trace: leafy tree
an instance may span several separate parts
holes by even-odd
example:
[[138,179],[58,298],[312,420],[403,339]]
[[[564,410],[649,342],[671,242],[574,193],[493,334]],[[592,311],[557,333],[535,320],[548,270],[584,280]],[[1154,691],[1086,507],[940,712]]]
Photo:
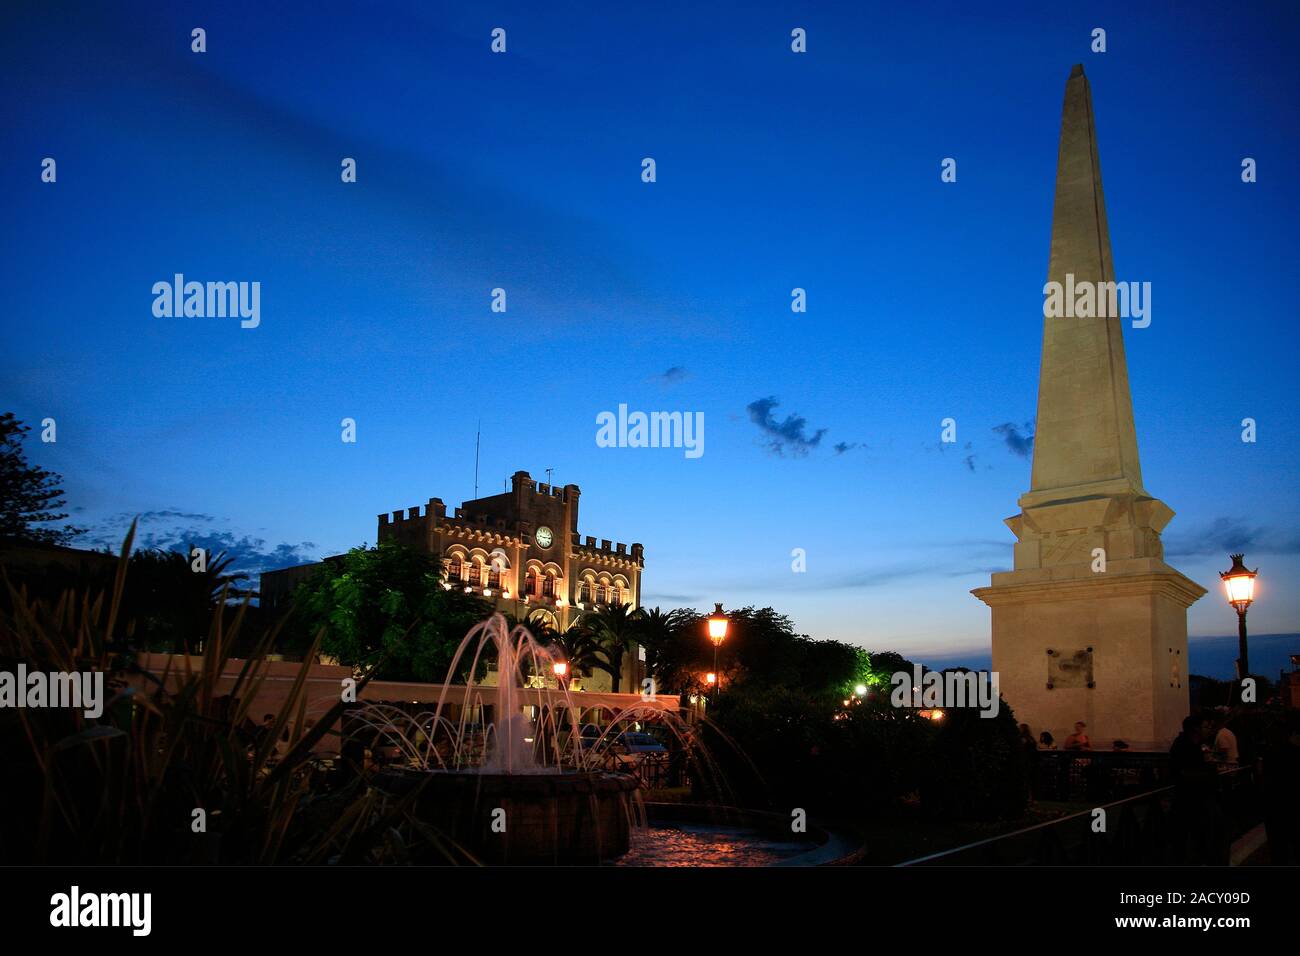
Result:
[[712,646],[705,635],[703,617],[694,609],[678,609],[671,612],[675,619],[671,627],[660,627],[654,623],[653,611],[646,614],[641,620],[638,632],[647,649],[647,664],[660,693],[698,690],[702,684],[702,674],[713,667]]
[[60,475],[29,464],[24,453],[23,442],[30,429],[9,412],[0,414],[0,541],[24,541],[51,544],[66,544],[85,529],[68,526],[61,528],[39,528],[32,525],[65,520],[69,515],[60,511],[65,505]]
[[330,562],[297,590],[289,628],[299,642],[323,630],[321,650],[347,666],[368,666],[384,659],[378,679],[439,682],[445,679],[455,649],[470,629],[491,614],[491,606],[476,596],[444,587],[441,562],[434,556],[387,541],[376,548],[353,548],[339,562]]

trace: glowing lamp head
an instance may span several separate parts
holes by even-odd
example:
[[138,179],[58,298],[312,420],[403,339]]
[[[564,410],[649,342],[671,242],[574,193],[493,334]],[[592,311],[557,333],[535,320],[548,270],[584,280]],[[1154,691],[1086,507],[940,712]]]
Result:
[[865,697],[868,689],[865,684],[860,683],[855,686],[855,694],[859,697]]
[[708,685],[715,685],[717,681],[717,674],[714,672],[708,672],[705,676],[705,680]]
[[723,611],[721,603],[715,602],[715,612],[707,618],[708,637],[716,645],[721,645],[727,634],[729,619]]
[[1246,568],[1243,563],[1244,554],[1231,554],[1233,565],[1228,571],[1220,573],[1224,584],[1228,602],[1240,612],[1244,612],[1253,601],[1255,580],[1257,569],[1253,571]]
[[568,669],[568,664],[564,661],[555,661],[552,666],[553,673],[557,678],[561,679],[566,676]]

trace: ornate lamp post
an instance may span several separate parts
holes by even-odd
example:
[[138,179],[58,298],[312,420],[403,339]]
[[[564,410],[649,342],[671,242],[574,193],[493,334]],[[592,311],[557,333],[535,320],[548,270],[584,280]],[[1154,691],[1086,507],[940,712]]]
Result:
[[1243,563],[1244,554],[1231,554],[1232,566],[1227,572],[1221,572],[1221,577],[1224,583],[1228,601],[1237,611],[1239,622],[1239,656],[1237,661],[1238,681],[1243,680],[1249,675],[1246,618],[1247,610],[1253,600],[1255,579],[1258,569],[1253,571],[1246,568]]
[[567,675],[568,667],[567,661],[557,660],[552,665],[552,670],[559,686],[563,689],[565,685],[565,679]]
[[715,612],[707,618],[707,634],[714,647],[714,665],[713,672],[720,688],[720,681],[718,667],[718,652],[721,644],[726,637],[729,623],[729,619],[723,611],[721,603],[715,601]]

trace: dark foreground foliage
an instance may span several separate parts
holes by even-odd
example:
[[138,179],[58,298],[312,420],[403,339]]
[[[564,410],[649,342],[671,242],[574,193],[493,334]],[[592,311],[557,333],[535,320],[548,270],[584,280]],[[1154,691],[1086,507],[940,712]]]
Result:
[[385,803],[366,783],[360,767],[345,782],[327,783],[311,750],[334,727],[345,706],[342,701],[312,722],[306,718],[305,679],[316,647],[309,649],[281,708],[265,729],[256,726],[247,710],[266,674],[265,658],[277,635],[261,634],[232,688],[219,682],[233,646],[244,640],[246,605],[232,616],[213,612],[200,657],[178,659],[174,673],[158,676],[139,669],[131,644],[118,637],[133,527],[110,589],[67,590],[54,601],[32,595],[0,574],[7,599],[0,611],[0,671],[15,672],[20,662],[31,672],[102,672],[107,706],[95,719],[71,708],[0,708],[0,751],[5,763],[0,793],[0,863],[98,864],[402,862],[412,858],[452,860],[455,852],[411,812],[418,789],[402,801]]

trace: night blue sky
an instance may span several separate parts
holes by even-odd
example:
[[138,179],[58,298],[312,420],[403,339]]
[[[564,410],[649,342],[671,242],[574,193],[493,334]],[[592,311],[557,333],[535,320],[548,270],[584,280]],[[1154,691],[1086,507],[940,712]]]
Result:
[[[375,540],[375,514],[443,497],[451,507],[473,494],[475,424],[482,419],[482,494],[519,468],[583,487],[581,533],[646,544],[645,601],[665,605],[774,604],[808,633],[924,655],[987,651],[989,611],[967,592],[1011,564],[1012,535],[1002,524],[1030,479],[1021,437],[1032,433],[1060,108],[1069,66],[1082,61],[1091,80],[1117,278],[1152,282],[1152,326],[1124,331],[1146,488],[1179,513],[1165,535],[1169,561],[1212,591],[1189,612],[1191,635],[1230,634],[1236,623],[1216,579],[1233,547],[1263,568],[1253,631],[1300,632],[1297,413],[1297,14],[1294,4],[1015,4],[996,18],[944,4],[731,4],[471,4],[261,4],[169,4],[165,12],[84,4],[5,4],[0,42],[0,196],[6,305],[0,324],[0,405],[32,424],[55,417],[59,442],[29,444],[31,458],[65,475],[70,504],[95,541],[119,540],[131,515],[144,514],[148,541],[229,544],[249,563],[290,564]],[[154,318],[152,284],[180,272],[192,279],[260,281],[261,327],[244,331],[234,319]],[[618,408],[704,412],[705,451],[597,448],[595,416]],[[958,444],[939,445],[942,418],[957,419]],[[791,28],[808,30],[808,54],[790,53]],[[208,53],[189,52],[192,27],[207,29]],[[358,183],[340,182],[341,158],[357,158]],[[489,311],[491,288],[507,289],[508,313]],[[490,32],[507,29],[508,53],[489,53]],[[1258,183],[1241,183],[1242,157],[1258,160]],[[357,444],[340,442],[341,418],[357,419]],[[40,161],[57,159],[58,183],[40,183]],[[940,183],[942,158],[958,160],[958,182]],[[790,312],[794,286],[808,290],[808,313]],[[1107,29],[1107,53],[1090,53],[1090,31]],[[1258,442],[1239,440],[1245,416],[1258,419]],[[806,549],[807,574],[791,573],[791,549]],[[656,158],[658,182],[640,182],[645,156]]]

